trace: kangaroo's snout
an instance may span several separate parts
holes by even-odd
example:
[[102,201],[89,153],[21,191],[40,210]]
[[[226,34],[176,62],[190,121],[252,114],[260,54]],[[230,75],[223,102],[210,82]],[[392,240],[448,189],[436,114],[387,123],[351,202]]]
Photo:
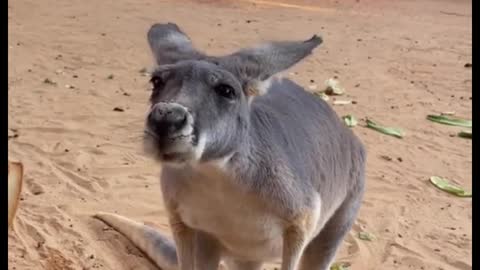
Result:
[[193,126],[194,125],[193,116],[187,108],[177,103],[165,103],[161,102],[154,105],[147,117],[146,126],[147,126],[144,139],[144,146],[148,153],[154,153],[159,160],[166,162],[183,162],[191,158],[194,154],[195,143],[196,137]]
[[168,103],[159,103],[154,105],[151,111],[148,116],[148,124],[151,130],[160,138],[174,136],[182,130],[187,124],[187,119],[188,113],[186,109],[180,105],[176,104]]

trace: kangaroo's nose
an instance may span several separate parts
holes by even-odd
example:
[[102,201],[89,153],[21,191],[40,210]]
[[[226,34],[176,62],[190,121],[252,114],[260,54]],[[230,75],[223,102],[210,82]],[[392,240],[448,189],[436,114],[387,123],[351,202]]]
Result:
[[175,104],[159,103],[155,104],[148,116],[148,123],[151,129],[159,136],[168,136],[173,134],[179,131],[186,125],[187,121],[187,113],[186,109],[179,105]]

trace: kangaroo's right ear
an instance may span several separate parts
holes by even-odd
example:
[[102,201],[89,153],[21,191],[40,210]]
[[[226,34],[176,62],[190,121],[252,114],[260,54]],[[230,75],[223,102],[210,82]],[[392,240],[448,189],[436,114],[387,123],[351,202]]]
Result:
[[158,65],[173,64],[182,60],[191,60],[204,58],[205,56],[194,48],[190,39],[175,23],[167,23],[165,24],[156,24],[152,25],[148,32],[147,36],[149,44]]

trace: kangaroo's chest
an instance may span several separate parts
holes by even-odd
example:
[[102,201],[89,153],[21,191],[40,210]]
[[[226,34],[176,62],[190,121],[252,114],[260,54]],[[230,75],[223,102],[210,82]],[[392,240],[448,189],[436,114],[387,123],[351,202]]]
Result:
[[230,179],[227,175],[213,169],[208,169],[192,173],[184,179],[169,179],[161,181],[171,181],[176,186],[176,199],[177,210],[183,222],[192,228],[208,233],[217,239],[228,253],[232,256],[250,259],[270,257],[274,258],[280,254],[282,246],[282,234],[284,226],[281,219],[273,214],[252,195],[236,186],[234,179]]

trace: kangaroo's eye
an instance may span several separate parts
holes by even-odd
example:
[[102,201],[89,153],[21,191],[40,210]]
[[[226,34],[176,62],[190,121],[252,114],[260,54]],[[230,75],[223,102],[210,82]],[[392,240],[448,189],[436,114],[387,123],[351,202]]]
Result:
[[229,99],[233,99],[235,96],[235,90],[230,86],[226,84],[220,84],[216,86],[214,88],[217,94],[221,96]]

